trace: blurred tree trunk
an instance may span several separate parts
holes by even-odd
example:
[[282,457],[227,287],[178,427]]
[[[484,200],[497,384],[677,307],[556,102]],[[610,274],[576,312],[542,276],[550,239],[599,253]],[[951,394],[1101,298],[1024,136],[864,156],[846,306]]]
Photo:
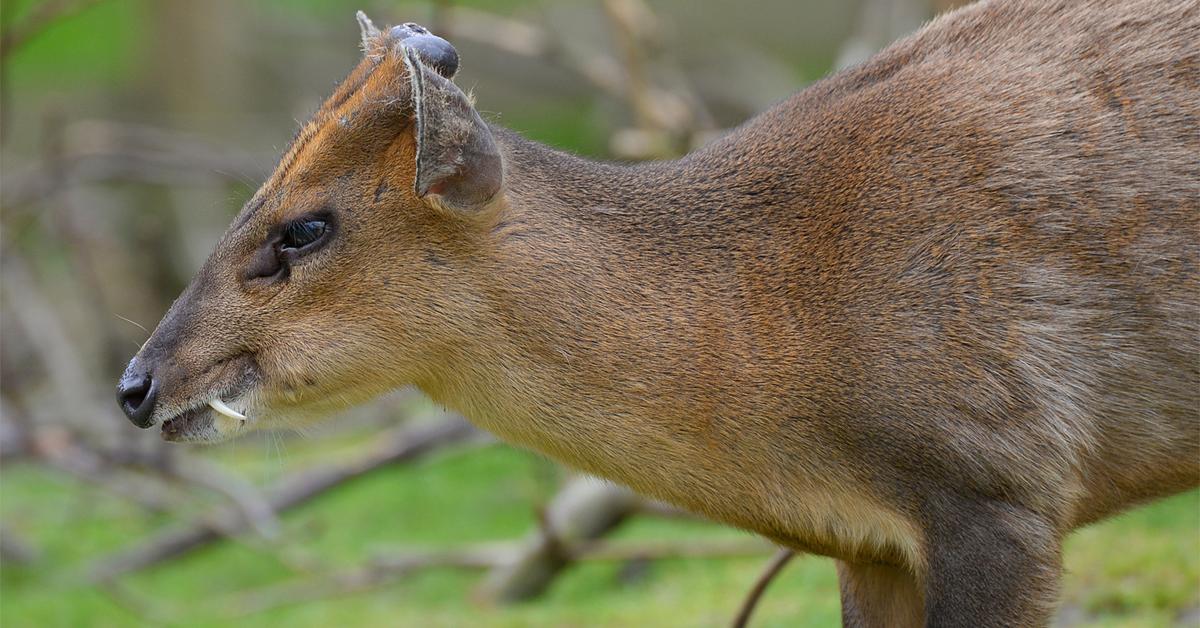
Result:
[[[247,3],[231,0],[156,0],[147,4],[150,24],[148,50],[170,50],[170,55],[155,55],[148,58],[144,76],[146,109],[166,113],[163,124],[202,135],[222,131],[215,126],[239,108],[239,93],[246,82],[243,78],[245,64],[238,57],[239,45],[248,30]],[[135,233],[150,259],[144,267],[152,274],[151,279],[166,303],[173,299],[204,261],[214,242],[196,235],[222,233],[229,221],[230,189],[213,186],[178,187],[148,190],[155,200],[141,205],[158,213],[147,222],[133,225]]]

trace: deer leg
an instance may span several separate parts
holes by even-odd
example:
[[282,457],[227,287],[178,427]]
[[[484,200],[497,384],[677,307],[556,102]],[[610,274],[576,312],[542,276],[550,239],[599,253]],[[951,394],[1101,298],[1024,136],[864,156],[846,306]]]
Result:
[[926,627],[970,626],[974,628],[1047,626],[1053,616],[1061,570],[1060,535],[1045,518],[1019,506],[991,501],[962,504],[942,509],[931,518],[927,536],[928,571],[925,579]]
[[837,566],[841,596],[843,625],[848,628],[913,628],[921,626],[923,621],[923,606],[922,593],[914,576],[903,569],[886,565],[837,562]]

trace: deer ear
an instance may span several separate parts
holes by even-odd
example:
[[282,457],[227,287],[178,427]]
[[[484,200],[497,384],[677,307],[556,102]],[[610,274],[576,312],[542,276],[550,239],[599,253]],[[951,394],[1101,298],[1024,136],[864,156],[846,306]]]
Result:
[[425,65],[416,49],[403,45],[403,51],[411,82],[417,144],[415,190],[419,198],[434,196],[441,204],[457,210],[468,211],[480,209],[499,192],[503,179],[503,168],[500,154],[491,132],[465,94],[451,81]]

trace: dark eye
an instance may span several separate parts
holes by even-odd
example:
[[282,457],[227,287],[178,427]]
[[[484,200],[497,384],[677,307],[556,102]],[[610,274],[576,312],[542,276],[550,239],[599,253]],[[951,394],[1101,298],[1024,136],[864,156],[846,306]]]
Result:
[[327,224],[324,220],[308,218],[294,221],[289,223],[285,226],[281,235],[280,246],[280,251],[296,250],[304,248],[320,240],[325,234],[327,230]]
[[262,278],[283,280],[288,278],[292,264],[301,258],[317,250],[327,242],[334,231],[334,217],[329,211],[300,217],[276,227],[269,233],[266,240],[259,248],[251,259],[245,273],[245,279],[250,280]]

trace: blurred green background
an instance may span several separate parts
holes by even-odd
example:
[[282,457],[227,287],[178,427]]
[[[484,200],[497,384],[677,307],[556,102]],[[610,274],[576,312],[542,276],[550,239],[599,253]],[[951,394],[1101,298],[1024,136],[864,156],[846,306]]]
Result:
[[[487,569],[461,565],[412,571],[362,570],[395,553],[519,545],[539,529],[539,517],[569,476],[549,461],[491,441],[450,444],[412,462],[383,465],[337,486],[274,517],[166,561],[113,578],[97,579],[119,554],[181,527],[209,521],[214,508],[252,512],[289,480],[332,466],[351,467],[381,447],[382,437],[448,420],[418,395],[404,390],[305,435],[269,434],[214,448],[173,447],[129,426],[111,398],[116,376],[276,159],[296,127],[358,60],[358,33],[352,12],[364,8],[379,24],[418,21],[449,35],[464,59],[458,83],[473,90],[480,110],[495,121],[557,147],[601,158],[641,159],[677,155],[840,66],[859,60],[952,3],[921,0],[661,0],[496,0],[409,2],[317,0],[7,0],[0,5],[4,43],[0,107],[0,230],[3,274],[0,325],[0,622],[5,626],[258,625],[322,626],[720,626],[728,623],[771,553],[743,533],[646,506],[602,539],[612,548],[651,548],[569,564],[540,596],[504,605],[480,593]],[[1193,491],[1078,532],[1067,545],[1062,625],[1133,626],[1200,625],[1200,492]],[[839,617],[834,568],[826,558],[800,557],[774,582],[755,615],[755,626],[835,626]],[[655,556],[665,546],[703,556]],[[620,20],[631,14],[642,25],[632,30]]]

